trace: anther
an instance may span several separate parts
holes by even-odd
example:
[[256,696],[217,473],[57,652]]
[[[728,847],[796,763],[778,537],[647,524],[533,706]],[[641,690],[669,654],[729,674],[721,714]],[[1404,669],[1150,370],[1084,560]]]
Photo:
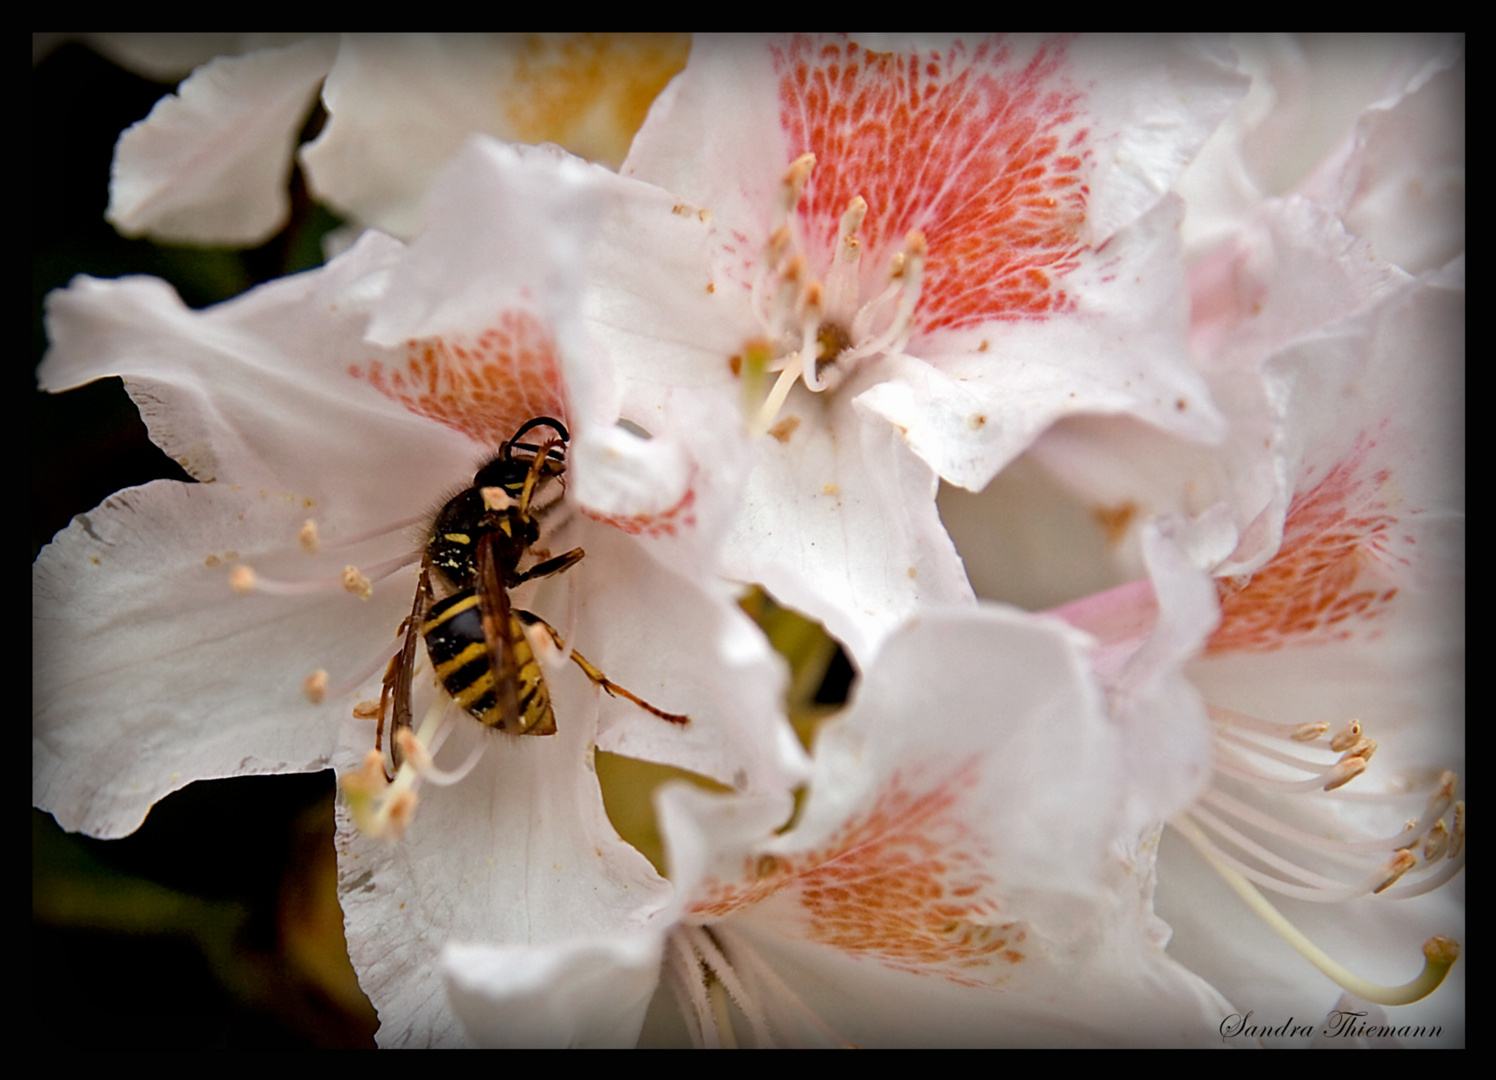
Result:
[[787,170],[781,184],[781,211],[787,217],[798,205],[805,184],[816,162],[816,156],[808,151],[795,160]]
[[1353,719],[1330,740],[1330,748],[1337,752],[1343,751],[1354,745],[1362,736],[1363,730],[1359,720]]
[[371,748],[366,754],[359,768],[340,777],[339,784],[348,798],[351,811],[360,822],[360,828],[367,830],[375,813],[374,803],[387,786],[383,768],[382,756],[379,751]]
[[424,773],[434,769],[434,763],[424,744],[420,742],[410,730],[401,730],[395,737],[407,763],[419,773]]
[[803,322],[809,321],[818,325],[824,309],[824,289],[819,281],[811,281],[801,292],[798,310]]
[[838,261],[856,264],[860,260],[861,244],[858,233],[867,213],[868,207],[864,198],[859,195],[850,200],[847,208],[840,220],[839,226],[837,255]]
[[384,787],[383,768],[382,760],[378,750],[370,749],[366,754],[359,771],[349,776],[348,780],[361,782],[371,780],[376,781],[379,788]]
[[1357,757],[1369,762],[1379,746],[1375,740],[1368,738],[1362,738],[1342,754],[1342,759]]
[[1357,757],[1347,757],[1337,762],[1326,774],[1323,790],[1332,791],[1348,783],[1366,770],[1368,762],[1363,758]]
[[298,544],[305,553],[313,555],[320,553],[321,547],[319,532],[315,521],[308,519],[303,524],[298,532]]
[[314,704],[319,704],[324,700],[329,682],[328,673],[323,669],[317,669],[303,682],[303,691],[308,700]]
[[416,792],[412,789],[406,789],[392,797],[386,811],[386,837],[391,840],[397,840],[401,838],[413,819],[419,800]]
[[243,594],[254,592],[256,588],[256,574],[252,568],[244,564],[233,569],[230,576],[230,584],[234,591]]
[[361,572],[356,566],[349,565],[344,568],[341,577],[342,586],[346,591],[366,600],[372,596],[373,588],[371,580]]
[[921,278],[928,253],[927,239],[921,230],[911,230],[906,236],[905,252],[906,258],[899,263],[896,273],[901,276],[907,272],[908,277],[915,279]]
[[766,262],[769,267],[779,271],[787,255],[793,247],[793,240],[791,232],[787,225],[780,225],[771,235],[766,248]]
[[1398,851],[1385,865],[1380,883],[1373,887],[1372,892],[1379,894],[1392,885],[1405,874],[1417,865],[1417,857],[1406,851]]
[[795,301],[798,303],[801,291],[800,280],[806,276],[807,261],[802,254],[796,254],[787,261],[780,272],[785,282],[793,284]]
[[1450,836],[1448,826],[1440,819],[1429,832],[1424,841],[1423,853],[1425,861],[1432,862],[1442,858],[1448,849]]

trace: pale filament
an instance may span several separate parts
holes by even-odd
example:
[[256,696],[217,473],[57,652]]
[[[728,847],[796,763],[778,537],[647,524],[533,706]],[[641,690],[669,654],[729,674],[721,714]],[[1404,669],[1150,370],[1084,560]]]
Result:
[[[406,549],[395,555],[361,567],[347,565],[317,577],[293,580],[264,576],[243,563],[230,571],[230,586],[239,593],[260,592],[275,596],[301,597],[346,591],[367,600],[372,594],[374,584],[422,560],[423,552],[419,549]],[[404,634],[397,634],[371,657],[335,683],[331,683],[325,671],[314,671],[303,685],[303,693],[316,704],[328,699],[337,700],[352,694],[383,670],[403,646]],[[424,517],[408,519],[326,543],[315,521],[308,518],[298,530],[296,541],[301,551],[315,557],[403,532],[412,525],[425,521]]]
[[[1329,976],[1358,996],[1387,1005],[1414,1001],[1436,989],[1458,954],[1458,945],[1446,938],[1430,939],[1424,973],[1403,987],[1381,987],[1362,980],[1330,959],[1270,905],[1253,884],[1299,900],[1334,904],[1374,894],[1390,899],[1413,897],[1441,886],[1463,868],[1464,803],[1455,801],[1457,777],[1444,772],[1428,793],[1422,814],[1392,834],[1344,839],[1323,835],[1322,826],[1299,828],[1288,820],[1299,808],[1318,809],[1295,799],[1364,801],[1334,790],[1364,772],[1377,746],[1354,720],[1332,733],[1329,723],[1284,725],[1213,707],[1208,710],[1216,726],[1215,778],[1210,788],[1171,822],[1263,920]],[[1261,806],[1227,792],[1227,784],[1264,794]],[[1340,756],[1332,762],[1317,761],[1309,755],[1316,751]],[[1341,878],[1320,871],[1341,870]]]
[[347,591],[359,594],[372,588],[372,583],[383,580],[404,567],[418,562],[422,556],[419,551],[411,551],[376,563],[366,567],[345,566],[337,575],[295,580],[271,578],[257,572],[247,565],[240,565],[231,572],[231,584],[235,591],[243,593],[255,591],[284,596],[301,596],[340,591]]
[[670,932],[666,970],[693,1044],[699,1048],[737,1047],[729,1001],[746,1021],[757,1048],[802,1044],[796,1036],[799,1024],[806,1024],[832,1045],[852,1045],[817,1016],[764,961],[748,940],[719,922],[710,926],[680,925]]
[[759,433],[770,430],[797,380],[813,393],[836,388],[856,362],[878,354],[902,351],[913,331],[914,315],[921,291],[927,248],[922,232],[910,231],[903,250],[891,256],[887,283],[873,298],[859,306],[862,239],[859,232],[870,209],[861,195],[851,199],[840,220],[836,245],[824,283],[811,277],[805,247],[798,231],[798,205],[816,158],[805,153],[786,170],[775,204],[776,217],[752,285],[751,305],[773,351],[765,370],[781,373],[769,393],[751,417],[750,428]]
[[[385,780],[385,765],[379,752],[371,748],[360,771],[347,774],[340,778],[340,784],[348,798],[349,807],[360,830],[367,835],[393,841],[400,838],[413,818],[418,801],[416,793],[421,771],[415,758],[421,755],[407,755],[391,782]],[[422,748],[429,746],[447,719],[446,715],[450,700],[438,696],[432,703],[412,741]],[[410,737],[410,732],[401,732],[398,736]]]
[[463,763],[453,770],[442,770],[435,764],[434,757],[457,726],[455,713],[460,715],[460,710],[448,709],[445,715],[445,721],[436,731],[429,746],[423,746],[415,735],[404,730],[398,736],[407,759],[414,765],[422,781],[439,786],[451,786],[463,780],[476,766],[483,756],[489,742],[484,731],[478,731],[475,741]]

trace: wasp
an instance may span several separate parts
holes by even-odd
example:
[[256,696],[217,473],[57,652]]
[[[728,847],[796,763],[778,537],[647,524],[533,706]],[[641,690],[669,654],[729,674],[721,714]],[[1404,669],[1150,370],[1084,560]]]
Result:
[[[412,726],[412,691],[420,643],[424,643],[437,678],[451,698],[484,725],[522,735],[552,735],[557,729],[549,694],[539,662],[531,646],[526,628],[538,628],[564,651],[563,639],[543,618],[512,606],[509,592],[521,584],[562,573],[582,560],[586,552],[579,547],[520,569],[540,539],[540,516],[555,503],[546,499],[555,483],[564,488],[565,452],[570,436],[560,420],[539,416],[523,424],[494,457],[476,472],[471,486],[451,498],[437,514],[427,541],[412,611],[403,625],[404,645],[388,667],[383,684],[376,748],[381,748],[385,717],[391,715],[391,759],[397,769],[402,759],[397,733]],[[684,726],[690,717],[660,710],[614,682],[574,649],[569,655],[593,683],[612,696],[625,698],[661,719]],[[538,429],[550,429],[551,436],[525,443],[525,436]],[[446,594],[438,601],[433,577]]]

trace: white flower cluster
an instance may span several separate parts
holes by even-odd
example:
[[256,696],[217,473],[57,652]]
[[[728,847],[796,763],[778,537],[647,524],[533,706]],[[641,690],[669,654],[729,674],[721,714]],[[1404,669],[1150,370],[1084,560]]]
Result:
[[[1286,39],[1010,38],[934,41],[792,36],[696,40],[679,75],[666,45],[630,39],[320,38],[211,60],[118,142],[109,218],[124,232],[243,244],[279,227],[296,123],[319,88],[329,121],[299,158],[313,192],[367,228],[327,265],[194,312],[157,279],[78,280],[48,301],[47,391],[121,374],[155,441],[201,483],[157,482],[113,495],[42,550],[34,570],[33,800],[67,828],[109,838],[132,832],[158,798],[199,778],[335,768],[345,791],[337,844],[349,950],[387,1046],[632,1044],[673,1034],[699,1045],[1215,1045],[1349,1008],[1340,989],[1463,1038],[1463,987],[1457,947],[1463,920],[1463,743],[1463,40],[1399,39],[1338,48]],[[508,566],[477,563],[444,591],[482,596],[479,666],[524,709],[548,686],[556,733],[529,739],[480,725],[423,623],[430,509],[471,485],[487,501],[483,529],[538,527]],[[784,664],[736,601],[747,583],[822,623],[858,672],[850,703],[804,749],[786,719]],[[655,804],[668,878],[613,830],[593,765],[596,749],[684,769],[717,785],[663,787]],[[387,747],[400,667],[414,676],[396,751]],[[518,464],[509,489],[473,476],[496,453]],[[498,593],[526,617],[490,618]]]

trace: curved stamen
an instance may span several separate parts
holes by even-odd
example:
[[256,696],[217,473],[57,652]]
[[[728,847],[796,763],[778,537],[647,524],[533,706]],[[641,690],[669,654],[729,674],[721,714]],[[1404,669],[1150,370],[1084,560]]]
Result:
[[1237,728],[1241,728],[1297,742],[1312,742],[1324,736],[1329,730],[1329,724],[1323,721],[1295,724],[1278,723],[1214,705],[1207,705],[1207,713],[1216,724],[1218,734]]
[[[899,270],[902,266],[903,254],[895,256],[895,266],[889,281],[881,292],[859,308],[852,321],[851,336],[854,341],[867,340],[876,314],[882,306],[900,294],[903,288],[903,284]],[[853,349],[853,353],[860,353],[861,349]]]
[[1463,870],[1465,862],[1464,849],[1462,848],[1444,860],[1439,871],[1415,882],[1386,891],[1383,895],[1394,900],[1408,899],[1434,891],[1450,881]]
[[[1326,765],[1265,744],[1256,737],[1229,730],[1217,730],[1216,737],[1218,742],[1227,742],[1260,757],[1275,761],[1304,772],[1317,773],[1327,769]],[[1324,747],[1352,756],[1370,757],[1366,750],[1375,750],[1375,741],[1359,737],[1355,743],[1338,749],[1327,742]],[[1296,739],[1295,746],[1308,745],[1310,741],[1306,739]],[[1316,739],[1313,743],[1317,744],[1321,741]]]
[[764,1008],[772,1013],[781,1031],[792,1032],[792,1017],[777,1005],[782,1001],[789,1004],[799,1016],[835,1045],[850,1047],[851,1043],[828,1025],[795,994],[753,948],[745,943],[739,936],[722,925],[715,925],[712,931],[728,959],[736,968],[759,982],[770,992],[762,995]]
[[335,700],[345,697],[366,684],[377,674],[386,668],[392,658],[400,652],[403,644],[403,634],[392,640],[358,669],[335,684],[324,684],[321,689],[321,696],[317,699],[317,703],[330,697]]
[[[682,927],[679,932],[686,936],[692,948],[706,969],[743,1013],[753,1031],[756,1047],[769,1048],[775,1045],[760,1007],[705,927]],[[724,1014],[717,1019],[726,1039],[732,1031],[730,1018]]]
[[800,360],[801,377],[807,388],[813,392],[820,392],[828,388],[829,383],[822,379],[817,359],[819,351],[819,334],[823,311],[821,300],[823,291],[819,283],[812,283],[805,291],[801,322],[801,341],[798,353]]
[[408,731],[401,731],[398,736],[401,748],[408,760],[412,761],[423,781],[439,786],[450,786],[459,782],[467,776],[483,757],[489,742],[484,732],[479,732],[475,743],[464,762],[455,769],[449,771],[440,769],[434,762],[434,756],[455,724],[446,724],[440,730],[431,747],[422,746],[418,739]]
[[423,514],[373,528],[364,532],[342,537],[330,543],[321,537],[319,528],[313,520],[309,519],[304,523],[298,535],[298,542],[305,552],[311,544],[317,548],[307,553],[316,554],[322,551],[333,551],[361,544],[371,540],[378,539],[424,524],[427,520],[428,515]]
[[385,780],[385,764],[379,751],[371,749],[359,771],[340,777],[339,783],[348,798],[350,809],[360,830],[368,835],[394,841],[401,837],[413,818],[418,801],[416,789],[422,774],[414,759],[424,756],[429,760],[429,747],[443,726],[451,699],[439,696],[432,703],[415,735],[402,731],[398,737],[411,738],[418,745],[416,754],[407,756],[390,782]]
[[[1401,987],[1384,987],[1364,981],[1337,964],[1277,912],[1252,883],[1287,896],[1314,902],[1338,902],[1373,894],[1389,899],[1409,898],[1436,889],[1460,872],[1464,861],[1452,852],[1463,832],[1463,804],[1453,801],[1459,778],[1445,771],[1431,787],[1422,814],[1391,835],[1338,839],[1302,829],[1221,789],[1220,780],[1225,777],[1264,792],[1345,800],[1383,802],[1403,795],[1348,794],[1333,790],[1363,772],[1378,746],[1353,719],[1332,734],[1328,723],[1278,724],[1213,706],[1207,708],[1215,724],[1216,782],[1188,809],[1170,821],[1254,911],[1316,966],[1355,995],[1383,1004],[1406,1004],[1434,991],[1458,954],[1458,945],[1440,937],[1427,942],[1425,973]],[[1311,865],[1327,860],[1343,867],[1357,879],[1351,882],[1321,874],[1285,852],[1284,844],[1313,855]],[[1311,761],[1301,751],[1310,746],[1341,755],[1333,764]],[[1275,766],[1310,774],[1309,779],[1288,779]],[[1253,829],[1267,844],[1239,830],[1237,824]],[[1416,870],[1419,879],[1392,886]],[[1443,820],[1453,806],[1453,827]],[[1422,841],[1422,859],[1414,853]]]
[[1252,768],[1240,755],[1220,746],[1218,741],[1218,755],[1215,768],[1219,774],[1232,777],[1261,788],[1287,793],[1306,793],[1322,789],[1327,791],[1345,784],[1365,770],[1367,763],[1363,758],[1347,758],[1317,770],[1309,779],[1293,781],[1267,775]]
[[791,355],[758,413],[751,427],[752,433],[761,434],[769,430],[788,396],[790,390],[802,373],[799,352]]
[[926,242],[922,232],[915,230],[908,235],[902,261],[892,275],[900,282],[899,302],[893,317],[883,333],[873,340],[857,346],[849,355],[849,359],[882,353],[901,353],[913,331],[913,315],[921,293],[927,250]]
[[718,1025],[713,1017],[701,961],[685,936],[682,927],[669,935],[670,960],[668,967],[671,984],[694,1046],[699,1049],[721,1049],[721,1044]]
[[847,311],[856,306],[859,289],[859,270],[862,246],[858,233],[868,210],[867,202],[859,195],[850,201],[839,223],[837,246],[831,269],[826,278],[827,308],[834,311]]
[[[782,178],[775,204],[773,226],[751,285],[750,306],[776,353],[765,370],[781,370],[781,376],[761,406],[749,405],[749,429],[757,435],[771,431],[796,378],[812,392],[824,392],[839,386],[855,361],[883,352],[902,351],[914,329],[913,315],[922,286],[927,247],[923,234],[917,230],[908,233],[904,249],[892,257],[887,285],[870,301],[858,307],[862,245],[860,232],[870,208],[862,196],[851,198],[838,223],[837,239],[824,284],[813,278],[797,230],[797,209],[816,158],[807,152],[793,163]],[[896,304],[881,330],[874,331],[875,320],[892,300]]]
[[1388,1006],[1410,1004],[1427,996],[1438,988],[1459,955],[1459,944],[1451,939],[1440,935],[1424,943],[1425,967],[1418,977],[1400,986],[1383,986],[1357,976],[1332,959],[1277,911],[1241,873],[1218,857],[1214,847],[1187,815],[1178,815],[1171,822],[1252,909],[1261,918],[1322,972],[1352,994],[1374,1003]]
[[1195,805],[1187,815],[1220,835],[1237,847],[1284,874],[1303,882],[1304,886],[1294,885],[1274,878],[1239,861],[1218,848],[1213,848],[1220,858],[1249,879],[1283,895],[1314,902],[1342,902],[1384,890],[1416,865],[1417,859],[1406,852],[1399,852],[1360,882],[1347,884],[1303,868],[1254,841],[1201,807]]
[[1371,853],[1378,854],[1412,847],[1438,824],[1447,805],[1437,791],[1430,801],[1422,819],[1412,821],[1399,833],[1390,837],[1356,841],[1342,841],[1293,828],[1280,820],[1218,790],[1210,789],[1205,792],[1202,799],[1243,821],[1289,840],[1301,846],[1332,852]]

